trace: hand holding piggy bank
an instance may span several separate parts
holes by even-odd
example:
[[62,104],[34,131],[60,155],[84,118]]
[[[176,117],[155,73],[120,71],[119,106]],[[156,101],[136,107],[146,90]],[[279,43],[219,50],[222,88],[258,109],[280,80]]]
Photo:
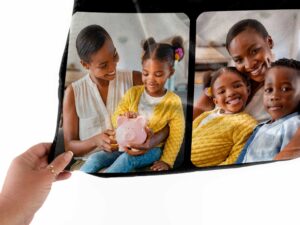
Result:
[[146,122],[147,122],[145,118],[141,116],[137,116],[136,118],[128,118],[125,116],[119,116],[117,119],[116,140],[119,145],[119,151],[124,151],[124,147],[128,145],[138,145],[144,143],[147,137],[147,134],[145,130]]

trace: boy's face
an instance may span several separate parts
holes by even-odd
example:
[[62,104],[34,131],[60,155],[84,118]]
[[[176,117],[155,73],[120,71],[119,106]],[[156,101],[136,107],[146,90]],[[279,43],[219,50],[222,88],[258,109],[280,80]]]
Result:
[[167,80],[174,72],[174,70],[168,63],[159,61],[160,60],[152,59],[148,59],[143,62],[142,67],[142,80],[146,90],[149,95],[155,97],[159,97],[164,95],[165,91],[165,90],[164,86]]
[[237,113],[243,111],[246,104],[249,93],[249,90],[246,85],[244,81],[240,76],[235,73],[231,72],[225,72],[216,79],[214,83],[212,88],[213,94],[213,100],[215,104],[219,107],[224,110],[225,113]]
[[81,61],[82,65],[88,70],[89,70],[90,75],[94,76],[96,78],[107,81],[114,80],[116,75],[116,68],[119,58],[118,54],[114,45],[111,39],[109,37],[105,42],[103,46],[96,52],[90,56],[90,61],[88,62]]
[[266,76],[264,88],[264,105],[267,111],[271,116],[273,120],[277,120],[289,114],[297,111],[300,99],[300,76],[295,69],[285,67],[281,66],[275,66],[267,71]]

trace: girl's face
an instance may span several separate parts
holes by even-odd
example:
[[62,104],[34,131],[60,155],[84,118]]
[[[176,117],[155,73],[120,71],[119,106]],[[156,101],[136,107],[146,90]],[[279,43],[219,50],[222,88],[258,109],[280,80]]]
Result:
[[249,28],[242,32],[237,35],[230,43],[228,47],[229,53],[234,61],[236,67],[239,71],[248,75],[250,79],[260,83],[264,81],[267,68],[269,68],[272,61],[272,54],[271,50],[273,46],[273,42],[270,36],[263,38],[258,32],[253,29]]
[[217,78],[212,86],[213,98],[214,103],[222,109],[223,109],[225,113],[237,113],[243,111],[246,104],[249,93],[249,90],[244,81],[240,76],[232,72],[226,71]]
[[95,77],[96,78],[107,81],[114,80],[116,75],[116,67],[119,60],[119,57],[115,47],[111,39],[109,37],[105,42],[103,46],[96,52],[90,56],[90,61],[88,62],[81,61],[82,65],[88,70],[89,70],[90,75]]
[[149,95],[155,97],[159,97],[164,95],[165,94],[165,90],[164,86],[168,78],[174,73],[174,69],[166,62],[162,62],[158,60],[149,58],[151,59],[149,59],[145,60],[142,65],[142,80],[146,90]]
[[294,69],[283,67],[277,66],[267,71],[264,89],[264,105],[267,111],[271,116],[273,120],[279,119],[291,113],[296,112],[300,101],[300,79],[299,75]]

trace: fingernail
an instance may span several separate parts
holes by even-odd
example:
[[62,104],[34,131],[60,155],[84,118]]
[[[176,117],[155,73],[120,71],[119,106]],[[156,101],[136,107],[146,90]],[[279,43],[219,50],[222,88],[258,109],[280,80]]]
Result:
[[71,151],[69,151],[65,153],[64,156],[65,161],[66,160],[70,160],[73,156],[73,152]]

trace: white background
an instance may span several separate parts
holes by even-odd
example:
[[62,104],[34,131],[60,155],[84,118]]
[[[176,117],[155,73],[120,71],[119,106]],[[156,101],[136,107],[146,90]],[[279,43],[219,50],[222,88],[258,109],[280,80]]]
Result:
[[[32,224],[39,225],[122,224],[222,224],[300,224],[299,208],[300,198],[300,184],[299,180],[300,160],[291,161],[231,170],[221,170],[197,172],[175,175],[106,179],[91,176],[77,172],[67,181],[55,183],[47,200],[35,217]],[[0,0],[0,100],[0,187],[2,184],[9,164],[12,159],[35,143],[53,140],[57,116],[58,100],[57,96],[58,82],[58,73],[70,23],[73,4],[72,0],[50,0],[46,1],[34,0],[4,0]]]

